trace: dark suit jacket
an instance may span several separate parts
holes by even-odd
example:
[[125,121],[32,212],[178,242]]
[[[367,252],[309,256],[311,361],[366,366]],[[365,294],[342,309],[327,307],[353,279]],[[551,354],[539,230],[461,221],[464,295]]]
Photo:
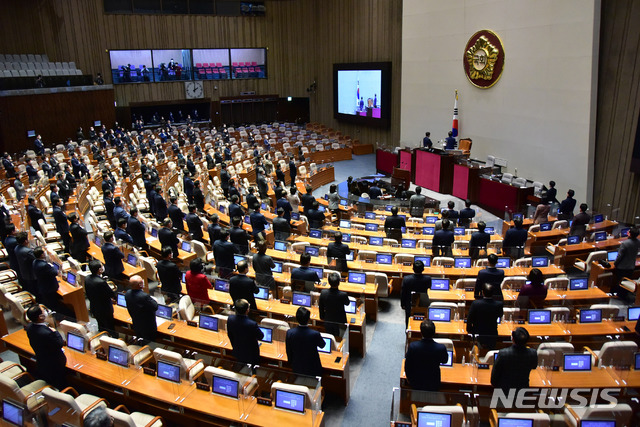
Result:
[[471,303],[467,320],[467,332],[479,336],[478,340],[483,346],[491,348],[495,346],[496,339],[498,335],[498,328],[497,319],[503,315],[503,303],[490,298],[484,298]]
[[285,211],[283,216],[286,220],[290,221],[291,219],[292,206],[286,198],[279,198],[277,201],[277,208],[281,208]]
[[38,291],[42,294],[55,294],[57,291],[59,286],[57,278],[57,273],[55,269],[52,265],[41,259],[35,259],[33,262],[33,272],[38,284]]
[[311,209],[312,205],[315,200],[314,196],[311,194],[307,194],[307,193],[300,196],[300,200],[301,204],[303,207],[304,214],[307,215],[309,210]]
[[144,224],[139,221],[136,217],[130,216],[128,220],[127,228],[127,232],[131,237],[135,246],[142,247],[146,246],[146,230]]
[[120,228],[116,228],[114,235],[115,238],[120,240],[125,243],[127,243],[133,245],[134,243],[132,236],[129,235],[125,229]]
[[265,230],[265,228],[268,223],[265,217],[261,213],[257,212],[253,212],[250,216],[250,221],[252,228],[252,233],[254,236],[261,232]]
[[61,335],[57,332],[44,325],[40,324],[31,323],[26,326],[27,334],[30,344],[34,351],[37,363],[37,368],[39,373],[42,378],[48,381],[54,380],[64,376],[66,371],[66,357],[63,352],[64,341]]
[[4,241],[4,246],[8,253],[9,259],[10,268],[20,275],[20,269],[15,249],[17,246],[17,242],[15,236],[7,236]]
[[309,222],[309,227],[313,229],[319,229],[323,227],[325,222],[326,217],[324,213],[319,210],[314,209],[310,209],[306,215]]
[[185,219],[189,233],[191,233],[195,239],[201,239],[203,236],[203,232],[202,228],[203,224],[202,221],[197,214],[193,213],[188,213]]
[[240,227],[233,227],[229,230],[230,236],[230,241],[234,244],[236,253],[247,254],[249,251],[249,234],[245,230]]
[[391,215],[386,218],[384,225],[385,230],[390,229],[401,229],[401,227],[406,227],[406,223],[404,218],[398,215]]
[[38,220],[41,219],[44,221],[45,219],[43,214],[42,211],[35,206],[31,205],[30,204],[27,208],[27,212],[30,219],[31,225],[35,230],[38,230],[42,232],[38,223]]
[[240,205],[234,203],[230,203],[228,208],[229,216],[230,219],[234,219],[232,218],[237,217],[243,218],[244,216],[244,211]]
[[534,349],[514,345],[499,351],[497,360],[495,362],[491,374],[491,384],[496,388],[501,388],[507,392],[511,388],[520,389],[529,387],[529,375],[531,370],[536,368],[538,359],[536,350]]
[[348,271],[348,267],[346,257],[350,252],[349,246],[343,243],[330,242],[327,246],[327,256],[328,260],[336,259],[336,267],[341,271]]
[[179,241],[175,233],[170,229],[166,227],[162,227],[158,232],[158,238],[160,242],[161,246],[167,246],[171,247],[174,259],[175,258],[179,257],[178,244]]
[[70,250],[72,254],[80,252],[85,251],[90,247],[89,242],[87,236],[88,232],[78,224],[76,223],[70,225],[70,229],[69,229],[73,240],[72,241]]
[[132,319],[133,329],[135,333],[139,336],[149,340],[154,340],[157,332],[157,327],[155,313],[159,304],[153,298],[140,290],[131,289],[126,292],[125,297],[128,312]]
[[36,259],[31,248],[21,245],[17,245],[14,250],[19,267],[19,270],[23,279],[28,280],[37,280],[33,270],[33,263]]
[[319,310],[320,318],[326,321],[345,324],[347,322],[347,318],[345,310],[345,305],[349,305],[350,301],[347,293],[338,289],[331,288],[322,290],[319,300]]
[[491,235],[485,232],[479,232],[479,231],[473,233],[470,240],[470,247],[481,247],[486,248],[490,241]]
[[162,286],[162,291],[167,293],[180,294],[182,290],[181,279],[182,274],[178,267],[174,262],[167,260],[162,260],[162,259],[157,262],[156,267],[159,279]]
[[227,332],[233,348],[232,353],[240,362],[252,364],[258,364],[260,356],[259,345],[258,341],[263,338],[263,333],[259,328],[257,323],[244,315],[232,315],[228,317],[227,326]]
[[173,227],[179,230],[184,230],[184,222],[183,222],[185,215],[179,207],[175,204],[171,204],[168,208],[168,216],[172,221]]
[[515,228],[511,228],[506,231],[503,241],[503,248],[510,248],[524,246],[527,240],[528,235],[527,230],[521,228],[519,229]]
[[[433,238],[432,245],[434,256],[451,256],[451,246],[454,241],[454,232],[450,230],[441,229],[441,230],[436,231]],[[446,247],[443,249],[439,249],[438,246]]]
[[300,267],[294,268],[291,272],[291,279],[292,283],[295,281],[301,281],[305,282],[305,292],[311,292],[315,287],[315,283],[319,281],[320,279],[317,273],[313,270],[309,269],[309,267]]
[[476,281],[474,292],[475,299],[482,299],[483,297],[482,293],[483,285],[486,283],[491,283],[493,290],[493,298],[500,301],[503,301],[503,295],[500,286],[504,277],[504,270],[493,267],[488,267],[479,271]]
[[69,233],[70,226],[65,212],[63,211],[61,207],[57,206],[53,208],[53,213],[52,213],[55,223],[57,232],[62,235]]
[[234,244],[228,241],[221,240],[217,240],[213,246],[214,258],[217,269],[221,267],[232,270],[235,268],[234,256],[235,248]]
[[259,290],[254,280],[242,274],[232,276],[229,280],[229,292],[233,302],[239,299],[244,299],[248,301],[252,310],[257,310],[257,306],[254,295],[259,292]]
[[315,376],[322,376],[322,367],[317,347],[325,346],[321,333],[306,326],[298,326],[298,327],[288,330],[286,336],[286,347],[287,357],[294,373],[302,375]]
[[90,303],[90,310],[95,317],[100,317],[113,316],[114,311],[111,299],[115,299],[116,295],[105,280],[100,276],[92,274],[85,279],[85,291]]
[[581,212],[573,217],[569,235],[578,235],[581,237],[583,237],[586,231],[586,227],[589,223],[591,219],[590,215],[584,212]]
[[154,199],[154,210],[156,218],[160,221],[164,220],[168,215],[168,211],[167,204],[163,197],[159,194],[155,194]]
[[412,292],[427,294],[427,290],[431,288],[431,277],[421,274],[414,274],[405,276],[402,283],[401,298],[401,307],[406,310],[410,310],[412,305],[411,296]]
[[424,339],[410,343],[405,356],[405,371],[407,379],[412,388],[416,390],[433,391],[439,391],[441,382],[440,364],[447,362],[448,356],[446,348],[443,344],[437,343],[432,339]]
[[289,221],[283,217],[275,217],[273,220],[273,224],[274,236],[276,240],[286,240],[291,234],[291,227]]
[[114,213],[115,205],[112,199],[113,198],[104,198],[103,201],[104,203],[105,211],[107,218],[110,222],[115,222],[115,218]]

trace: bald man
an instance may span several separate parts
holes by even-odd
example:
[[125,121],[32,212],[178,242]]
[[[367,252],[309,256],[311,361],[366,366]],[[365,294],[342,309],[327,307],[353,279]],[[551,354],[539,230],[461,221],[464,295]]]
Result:
[[136,275],[130,278],[130,285],[131,289],[126,292],[125,297],[128,312],[132,319],[133,329],[136,335],[143,339],[143,343],[145,344],[156,339],[157,329],[155,314],[159,304],[150,296],[143,291],[144,285],[144,281],[140,276]]

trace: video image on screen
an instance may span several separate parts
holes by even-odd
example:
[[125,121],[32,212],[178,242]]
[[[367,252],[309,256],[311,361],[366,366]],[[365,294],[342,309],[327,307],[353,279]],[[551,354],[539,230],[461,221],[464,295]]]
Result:
[[381,118],[381,106],[383,102],[381,98],[382,86],[382,70],[338,70],[338,113],[345,114],[377,118]]

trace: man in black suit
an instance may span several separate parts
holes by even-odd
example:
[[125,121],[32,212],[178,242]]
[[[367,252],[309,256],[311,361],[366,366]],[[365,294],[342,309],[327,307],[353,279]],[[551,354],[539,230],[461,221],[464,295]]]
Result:
[[231,196],[231,202],[228,207],[228,213],[230,218],[239,217],[243,218],[245,214],[244,210],[240,204],[239,203],[239,198],[237,194],[235,194]]
[[18,244],[16,238],[17,235],[15,225],[11,223],[6,225],[6,231],[7,235],[4,239],[3,243],[5,248],[7,251],[9,259],[9,265],[12,270],[14,270],[19,278],[21,277],[18,260],[16,254],[15,249]]
[[168,208],[168,215],[172,222],[175,228],[180,231],[184,231],[184,221],[185,213],[178,207],[177,202],[177,196],[170,196],[170,204]]
[[89,249],[90,245],[87,237],[88,233],[84,228],[80,226],[78,215],[74,212],[73,212],[67,216],[71,224],[69,229],[72,239],[70,247],[72,257],[82,263],[86,262],[88,256],[87,251]]
[[224,194],[225,198],[229,198],[229,182],[231,178],[231,176],[227,170],[226,162],[221,164],[220,179],[220,184]]
[[274,236],[275,240],[287,240],[291,234],[291,226],[288,220],[284,216],[285,211],[281,206],[276,211],[278,216],[273,219],[273,226]]
[[499,351],[497,359],[494,363],[491,375],[491,383],[494,388],[501,388],[506,394],[512,389],[518,390],[529,387],[529,376],[531,370],[536,369],[538,363],[537,351],[526,346],[529,337],[529,333],[524,327],[518,327],[512,333],[512,346]]
[[260,354],[259,345],[259,341],[264,337],[263,332],[259,329],[258,324],[247,316],[249,308],[249,302],[244,299],[235,300],[235,310],[236,314],[229,316],[227,323],[227,332],[233,349],[232,354],[240,362],[254,365],[259,364]]
[[396,205],[391,208],[391,215],[387,217],[384,224],[384,228],[387,238],[395,239],[399,244],[402,238],[402,227],[406,227],[405,218],[398,215],[398,209]]
[[51,310],[55,311],[59,311],[61,305],[58,299],[57,293],[59,286],[57,278],[57,272],[55,268],[45,260],[45,252],[42,247],[37,247],[32,251],[35,258],[32,265],[33,273],[34,273],[37,285],[37,294],[39,297],[39,301]]
[[459,211],[458,225],[464,227],[468,227],[475,216],[475,210],[471,208],[471,201],[466,199],[465,204],[465,208]]
[[330,261],[335,259],[336,263],[336,267],[339,271],[344,272],[348,272],[348,266],[347,262],[346,257],[351,252],[349,246],[342,243],[342,233],[338,231],[334,233],[334,242],[330,242],[327,247],[327,259]]
[[305,292],[312,292],[315,288],[315,284],[321,280],[315,271],[309,268],[311,259],[310,254],[306,253],[300,254],[300,267],[294,268],[291,272],[291,281],[293,286],[298,290],[304,289]]
[[33,305],[27,311],[27,317],[31,322],[26,326],[26,330],[30,345],[34,351],[37,364],[37,371],[39,376],[48,383],[59,389],[63,389],[67,386],[66,375],[66,357],[63,352],[64,340],[60,334],[46,323],[46,316],[39,305]]
[[260,206],[257,197],[254,195],[255,189],[254,187],[248,187],[248,192],[245,197],[245,201],[249,210],[254,210],[256,206]]
[[114,234],[110,231],[104,232],[104,243],[101,248],[105,264],[104,267],[105,273],[110,279],[120,281],[125,280],[124,271],[124,266],[122,261],[125,257],[124,253],[113,243],[114,239]]
[[33,251],[29,246],[28,237],[27,233],[23,231],[16,233],[17,245],[14,250],[16,258],[19,267],[20,277],[19,275],[20,282],[25,289],[38,297],[37,281],[33,269],[33,262],[35,258]]
[[286,334],[286,347],[287,357],[294,373],[301,375],[314,376],[322,376],[322,367],[317,347],[323,347],[325,343],[319,331],[307,327],[310,317],[310,311],[304,307],[299,307],[296,313],[296,318],[300,326],[288,330]]
[[481,254],[486,254],[487,248],[490,241],[491,235],[485,232],[486,224],[484,221],[479,221],[477,225],[478,231],[474,232],[471,236],[469,244],[469,253],[472,259],[475,260],[479,258]]
[[494,300],[492,286],[489,284],[485,284],[483,290],[483,299],[473,301],[470,307],[467,322],[467,332],[478,337],[478,342],[483,348],[491,350],[495,348],[496,342],[498,335],[498,325],[497,320],[503,316],[503,302]]
[[427,319],[422,321],[420,327],[422,338],[420,341],[411,342],[408,347],[405,357],[405,371],[408,382],[414,390],[419,390],[436,392],[440,390],[441,382],[440,364],[447,362],[448,358],[446,347],[442,344],[435,342],[433,338],[435,334],[435,325],[433,321]]
[[425,294],[428,304],[428,291],[431,287],[431,277],[422,274],[424,270],[424,263],[419,260],[413,262],[413,268],[414,274],[405,276],[402,283],[401,296],[401,306],[405,311],[405,323],[408,327],[408,321],[411,315],[412,305],[412,293],[421,293]]
[[102,275],[104,272],[103,264],[98,260],[91,260],[89,264],[90,275],[85,280],[85,291],[90,304],[90,311],[97,322],[99,331],[106,331],[113,336],[117,336],[115,332],[114,319],[113,315],[114,311],[112,301],[116,299],[116,295]]
[[132,245],[134,244],[132,236],[129,235],[127,231],[127,226],[128,220],[124,218],[118,218],[118,226],[115,230],[114,235],[115,238],[125,243]]
[[483,298],[482,292],[485,284],[491,284],[493,293],[492,296],[495,300],[502,301],[504,300],[501,288],[501,284],[504,278],[504,270],[495,267],[497,266],[498,256],[494,254],[490,254],[488,257],[489,266],[486,268],[479,271],[477,276],[474,293],[474,298],[477,300]]
[[179,241],[177,235],[172,229],[172,220],[169,218],[165,218],[163,221],[163,226],[158,232],[158,237],[161,247],[168,246],[172,249],[173,258],[178,258],[179,254],[178,245]]
[[216,269],[221,278],[229,278],[233,272],[235,264],[233,255],[236,251],[234,244],[228,241],[229,233],[226,229],[221,232],[221,238],[213,243],[213,250]]
[[254,295],[258,293],[259,290],[254,280],[250,278],[246,275],[248,271],[248,265],[247,261],[243,260],[237,263],[237,268],[238,274],[233,276],[229,280],[229,292],[232,300],[235,301],[242,299],[247,300],[252,310],[257,310],[257,306]]
[[459,212],[455,210],[455,202],[453,201],[449,201],[447,205],[448,207],[447,212],[448,210],[448,218],[452,220],[458,219],[459,217]]
[[526,243],[528,235],[527,230],[523,229],[523,221],[519,218],[513,219],[514,227],[507,230],[504,236],[502,250],[504,255],[509,256],[512,258],[519,258],[524,251],[524,247]]
[[586,232],[586,228],[589,223],[591,219],[590,215],[587,213],[588,207],[587,203],[582,203],[579,208],[580,212],[574,216],[572,221],[569,234],[570,236],[577,235],[583,238]]
[[450,228],[450,223],[449,219],[443,219],[442,222],[442,229],[435,231],[434,236],[432,242],[432,247],[434,256],[452,256],[452,245],[455,239],[454,233]]
[[322,212],[320,210],[318,201],[313,200],[311,208],[307,211],[306,215],[309,222],[309,228],[314,229],[322,229],[325,223],[326,215]]
[[140,276],[136,275],[130,278],[130,289],[126,292],[125,297],[128,312],[132,319],[132,326],[134,331],[137,336],[143,338],[143,343],[146,344],[150,341],[154,341],[157,333],[157,327],[155,315],[158,305],[155,299],[143,292],[144,284],[143,280]]
[[[232,217],[232,228],[229,230],[230,240],[235,246],[235,252],[245,255],[249,253],[250,241],[250,236],[248,232],[241,227],[242,221],[242,217]],[[220,231],[218,231],[217,235],[220,235]],[[219,225],[217,229],[220,229]]]
[[54,197],[52,200],[52,215],[54,219],[56,227],[56,230],[61,236],[65,252],[70,254],[70,247],[71,239],[69,222],[66,214],[64,210],[62,200],[58,197]]
[[189,232],[192,236],[193,239],[203,243],[205,242],[203,236],[203,229],[202,231],[203,222],[197,214],[197,208],[195,204],[190,204],[188,207],[189,213],[186,215],[185,220]]
[[168,210],[166,202],[162,195],[163,191],[160,186],[156,186],[155,190],[154,203],[154,208],[155,216],[158,222],[162,222],[168,215]]
[[575,193],[573,189],[569,189],[567,193],[567,198],[563,200],[560,204],[558,211],[558,220],[569,220],[573,218],[573,212],[576,204],[576,200],[573,197]]
[[132,207],[130,211],[130,216],[127,222],[127,232],[131,237],[133,241],[133,245],[140,248],[144,250],[148,250],[148,245],[146,242],[146,229],[144,224],[140,221],[139,216],[139,211],[137,207]]
[[295,183],[297,175],[297,169],[293,156],[291,156],[288,164],[289,168],[290,177],[291,181],[290,180],[290,185],[295,185]]
[[309,211],[312,207],[314,202],[316,201],[312,193],[313,190],[311,186],[307,184],[305,187],[306,191],[306,193],[300,197],[300,201],[303,208],[304,215],[307,216]]
[[35,204],[35,199],[31,195],[28,199],[27,213],[29,217],[31,226],[37,231],[43,232],[39,225],[38,220],[42,219],[45,222],[45,218],[42,212]]
[[105,209],[105,213],[110,224],[113,229],[115,229],[117,224],[114,216],[115,204],[113,200],[112,192],[109,188],[103,191],[103,201]]
[[322,290],[319,300],[319,312],[320,318],[326,322],[325,327],[326,332],[332,334],[337,337],[341,335],[341,330],[340,326],[347,323],[347,318],[345,310],[345,306],[349,305],[350,301],[347,293],[339,290],[340,276],[335,273],[330,273],[328,277],[328,282],[331,288]]
[[263,241],[266,237],[265,231],[267,226],[268,226],[268,222],[264,216],[260,211],[258,206],[250,216],[250,222],[252,229],[252,234],[255,240],[262,239]]
[[161,259],[157,262],[156,267],[159,280],[162,288],[162,292],[168,302],[177,301],[180,297],[182,290],[181,280],[182,274],[179,268],[171,259],[172,251],[170,247],[165,246],[161,248]]
[[[209,243],[212,247],[215,242],[221,238],[222,228],[219,223],[219,216],[216,214],[212,214],[209,218],[209,224],[207,228],[207,231],[209,235]],[[239,225],[242,220],[243,219],[239,218]],[[232,224],[235,218],[231,218]]]

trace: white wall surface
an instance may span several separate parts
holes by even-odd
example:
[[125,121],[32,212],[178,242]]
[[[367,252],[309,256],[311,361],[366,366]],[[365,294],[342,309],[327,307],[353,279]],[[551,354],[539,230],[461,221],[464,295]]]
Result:
[[[401,145],[414,147],[420,144],[425,131],[430,131],[432,141],[443,139],[451,128],[455,89],[459,92],[459,136],[473,139],[471,157],[483,160],[490,154],[507,159],[509,173],[517,168],[518,176],[547,183],[551,179],[556,180],[560,201],[569,187],[575,189],[578,203],[591,200],[592,155],[595,132],[595,104],[597,92],[597,65],[600,5],[599,0],[404,0],[403,7]],[[483,29],[493,30],[502,40],[505,53],[505,64],[501,79],[490,89],[478,89],[466,79],[463,67],[463,53],[467,42],[474,33]]]

